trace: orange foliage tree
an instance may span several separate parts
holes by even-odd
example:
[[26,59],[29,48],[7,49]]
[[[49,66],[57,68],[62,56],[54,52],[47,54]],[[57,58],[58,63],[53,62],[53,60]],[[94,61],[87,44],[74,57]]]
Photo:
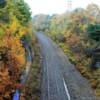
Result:
[[11,95],[15,90],[17,88],[17,84],[18,84],[20,79],[20,75],[25,64],[25,52],[24,48],[23,48],[21,43],[19,39],[15,37],[10,34],[6,34],[6,36],[4,36],[4,37],[0,42],[0,100],[4,100],[6,98],[9,100],[11,100]]

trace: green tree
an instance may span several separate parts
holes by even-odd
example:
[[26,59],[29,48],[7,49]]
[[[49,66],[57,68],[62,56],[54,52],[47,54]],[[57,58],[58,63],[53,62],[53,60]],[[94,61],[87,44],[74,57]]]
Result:
[[15,14],[17,18],[21,23],[21,24],[25,25],[26,24],[31,20],[31,14],[29,6],[27,5],[28,4],[23,1],[25,0],[19,0],[15,2],[14,1],[16,11],[14,12],[14,16]]
[[99,40],[100,42],[100,24],[96,24],[92,25],[94,24],[90,24],[87,29],[87,31],[89,38],[90,38],[98,42]]

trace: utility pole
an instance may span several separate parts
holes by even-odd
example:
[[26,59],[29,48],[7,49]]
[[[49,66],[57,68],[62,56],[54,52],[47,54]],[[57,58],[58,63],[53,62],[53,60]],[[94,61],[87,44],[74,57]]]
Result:
[[72,0],[67,0],[67,10],[69,13],[72,9]]

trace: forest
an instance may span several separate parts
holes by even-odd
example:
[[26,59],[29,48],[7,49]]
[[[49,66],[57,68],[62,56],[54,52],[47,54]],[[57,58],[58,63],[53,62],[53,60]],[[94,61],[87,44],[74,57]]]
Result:
[[83,76],[88,79],[97,96],[100,96],[100,8],[98,5],[94,4],[89,4],[86,9],[80,8],[76,8],[75,10],[71,11],[66,11],[65,13],[61,14],[55,14],[51,16],[50,15],[40,14],[33,17],[33,26],[36,31],[44,32],[47,36],[51,37],[53,41],[54,41],[63,49],[64,53],[68,56],[69,60],[73,63]]
[[31,16],[31,12],[29,6],[23,1],[25,0],[0,0],[0,100],[11,100],[14,93],[15,93],[16,89],[20,88],[21,86],[20,82],[20,78],[22,73],[25,68],[26,60],[26,54],[25,45],[28,45],[30,48],[32,44],[32,27]]
[[[55,64],[57,60],[58,61],[63,60],[56,53],[57,47],[55,50],[50,43],[53,43],[49,41],[50,37],[56,45],[57,44],[68,58],[69,62],[74,65],[78,72],[80,72],[82,76],[88,80],[97,97],[100,97],[100,8],[98,5],[94,4],[90,4],[85,8],[77,8],[71,11],[66,11],[66,12],[62,14],[58,14],[48,15],[42,14],[36,15],[32,17],[32,13],[30,8],[28,4],[23,0],[0,0],[0,100],[40,100],[41,94],[51,94],[56,91],[49,91],[48,93],[48,87],[52,90],[53,88],[53,90],[59,87],[59,89],[63,90],[65,84],[63,84],[67,77],[63,77],[65,79],[61,79],[63,75],[61,73],[60,67],[63,67],[63,61],[57,64]],[[50,45],[52,50],[48,54],[48,45],[43,41],[47,41]],[[43,56],[41,51],[42,49],[46,49],[42,51],[45,51],[44,56]],[[65,92],[65,88],[64,91],[61,91],[62,93],[63,94],[62,98],[66,95],[64,94],[63,93]],[[59,93],[55,93],[54,96],[60,94],[59,90]],[[56,58],[54,61],[52,55]],[[54,71],[56,73],[51,73]],[[51,61],[48,61],[49,58]],[[39,36],[40,34],[40,38],[38,38]],[[46,36],[48,37],[46,40]],[[55,70],[53,69],[55,66]],[[26,75],[24,78],[24,74]],[[42,85],[44,86],[46,87],[42,87]],[[15,94],[19,94],[19,96],[17,95]],[[46,65],[44,64],[49,63]],[[19,97],[19,99],[16,98]],[[43,46],[40,45],[42,44]],[[46,48],[41,48],[44,47]],[[58,72],[55,71],[57,70]],[[53,94],[51,97],[52,98]]]

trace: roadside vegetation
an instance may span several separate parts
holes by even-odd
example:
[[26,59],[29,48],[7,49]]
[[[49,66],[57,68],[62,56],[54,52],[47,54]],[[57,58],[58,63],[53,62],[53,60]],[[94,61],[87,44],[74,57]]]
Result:
[[41,57],[40,52],[39,45],[37,40],[35,40],[34,49],[33,47],[34,52],[34,56],[31,69],[29,75],[28,74],[28,79],[27,79],[22,91],[21,96],[21,98],[19,99],[24,100],[40,100],[41,90],[41,66],[40,55]]
[[[26,47],[30,48],[30,50],[33,50],[35,42],[35,38],[33,34],[32,23],[31,18],[31,14],[29,6],[23,1],[25,0],[0,0],[2,1],[0,5],[0,100],[12,100],[12,97],[16,89],[20,89],[21,85],[20,82],[20,78],[22,74],[23,70],[25,70],[26,60]],[[34,71],[36,70],[32,69],[33,72],[36,72]],[[33,65],[33,66],[37,67],[34,65]],[[34,92],[33,95],[35,95]],[[37,75],[37,72],[36,73]],[[33,89],[34,91],[34,88]]]
[[34,16],[33,21],[33,25],[37,32],[38,31],[42,31],[49,36],[62,48],[69,59],[76,67],[84,77],[86,77],[89,81],[97,96],[100,96],[100,7],[95,4],[89,4],[86,9],[80,8],[78,8],[70,12],[67,12],[63,14],[59,15],[56,14],[51,16],[47,15],[42,15],[44,14]]

